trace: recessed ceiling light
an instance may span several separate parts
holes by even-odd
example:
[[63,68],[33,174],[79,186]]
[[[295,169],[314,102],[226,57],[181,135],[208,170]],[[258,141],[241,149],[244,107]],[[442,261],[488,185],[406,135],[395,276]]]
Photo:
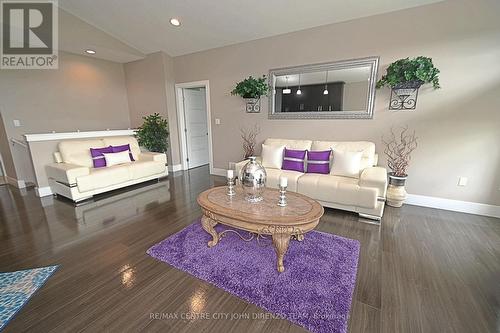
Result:
[[171,18],[170,21],[170,23],[174,26],[180,26],[181,24],[179,20],[180,19],[175,18]]
[[96,52],[96,51],[89,49],[85,50],[85,53],[90,54],[95,54]]

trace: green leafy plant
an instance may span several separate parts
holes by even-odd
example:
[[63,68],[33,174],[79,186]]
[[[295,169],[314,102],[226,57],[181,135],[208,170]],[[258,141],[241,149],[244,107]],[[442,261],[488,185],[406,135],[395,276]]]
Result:
[[434,88],[436,89],[440,88],[438,73],[440,73],[439,69],[435,68],[432,62],[432,59],[424,56],[419,56],[410,60],[409,58],[400,59],[390,64],[385,75],[378,81],[376,87],[380,88],[384,86],[388,86],[392,88],[407,84],[418,87],[423,84],[428,83],[432,83]]
[[232,95],[238,95],[244,98],[259,98],[262,96],[267,95],[269,88],[267,82],[266,76],[264,75],[259,78],[255,78],[250,76],[246,79],[242,81],[237,83],[235,88],[231,92]]
[[157,113],[143,117],[144,123],[140,126],[136,132],[137,139],[139,144],[147,149],[152,152],[156,152],[163,153],[167,151],[168,145],[168,141],[167,141],[169,134],[168,128],[168,124],[167,120],[162,117]]

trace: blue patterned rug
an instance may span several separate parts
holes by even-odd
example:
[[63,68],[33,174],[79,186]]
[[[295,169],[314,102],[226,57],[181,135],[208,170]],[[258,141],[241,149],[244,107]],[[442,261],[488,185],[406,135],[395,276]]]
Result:
[[31,297],[46,281],[54,272],[58,268],[57,264],[56,266],[49,266],[45,267],[5,273],[0,273],[0,332],[15,315],[28,301]]

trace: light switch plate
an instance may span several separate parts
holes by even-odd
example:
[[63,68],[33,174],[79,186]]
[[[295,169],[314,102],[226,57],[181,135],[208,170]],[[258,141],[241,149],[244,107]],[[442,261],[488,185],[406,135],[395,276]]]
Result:
[[13,121],[14,127],[20,127],[21,125],[21,124],[20,120],[14,119]]
[[216,118],[215,120],[215,124],[218,125],[222,124],[221,123],[221,122],[220,118]]
[[458,186],[466,186],[467,184],[468,178],[464,177],[459,177]]

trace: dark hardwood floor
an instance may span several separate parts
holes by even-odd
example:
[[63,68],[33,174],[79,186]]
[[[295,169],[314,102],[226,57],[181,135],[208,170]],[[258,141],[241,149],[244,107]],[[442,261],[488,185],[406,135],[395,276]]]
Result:
[[[202,167],[188,172],[175,174],[158,183],[154,182],[100,197],[95,201],[76,207],[62,199],[35,197],[33,190],[20,191],[8,186],[0,186],[0,272],[58,264],[60,268],[6,327],[5,332],[148,331],[177,332],[303,332],[302,328],[284,320],[272,319],[208,320],[194,316],[186,317],[185,313],[197,313],[246,315],[253,318],[265,313],[259,308],[153,258],[144,253],[150,246],[185,227],[201,215],[195,199],[200,191],[224,182],[221,177],[209,177],[207,167]],[[406,205],[400,209],[387,207],[381,227],[359,222],[356,214],[327,209],[317,229],[361,241],[361,252],[355,293],[349,324],[351,332],[496,332],[499,328],[500,268],[500,223],[498,219]]]

